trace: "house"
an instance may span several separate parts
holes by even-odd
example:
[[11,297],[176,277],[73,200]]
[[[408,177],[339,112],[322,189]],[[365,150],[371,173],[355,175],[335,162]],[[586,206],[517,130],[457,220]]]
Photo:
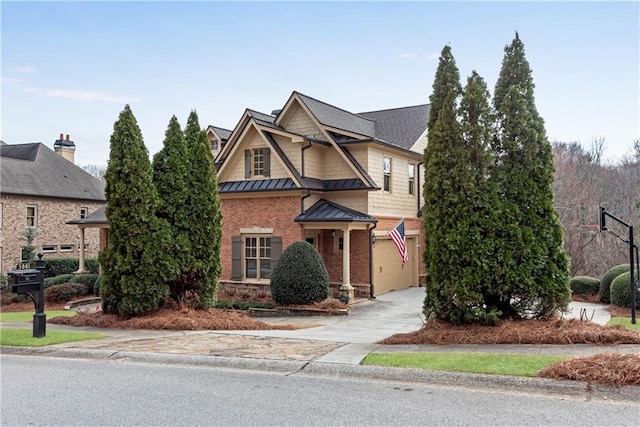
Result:
[[[330,284],[336,296],[372,296],[393,290],[419,285],[425,272],[420,249],[423,231],[419,214],[421,207],[421,176],[422,154],[427,142],[426,132],[429,104],[360,113],[352,113],[294,91],[282,108],[268,115],[247,109],[224,143],[220,140],[220,151],[215,157],[223,217],[221,285],[248,285],[254,287],[268,285],[272,269],[282,251],[294,241],[306,240],[318,250],[328,269]],[[408,255],[406,264],[388,233],[402,221],[405,228]]]
[[11,144],[0,143],[0,271],[5,274],[22,261],[22,255],[26,242],[20,236],[30,227],[35,227],[35,238],[33,243],[37,252],[42,252],[46,257],[97,257],[99,249],[99,230],[88,230],[85,236],[85,230],[64,225],[71,218],[81,218],[106,205],[103,183],[79,167],[74,164],[75,144],[69,139],[69,135],[60,134],[60,138],[54,142],[54,151],[41,143]]

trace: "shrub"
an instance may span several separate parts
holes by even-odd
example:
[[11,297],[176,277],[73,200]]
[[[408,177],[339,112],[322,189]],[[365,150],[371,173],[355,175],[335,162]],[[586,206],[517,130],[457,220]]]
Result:
[[75,276],[72,274],[63,274],[52,277],[45,278],[45,288],[71,282],[71,279]]
[[[631,308],[630,270],[617,276],[611,284],[610,293],[611,304],[617,306]],[[640,297],[640,292],[636,291],[636,308],[640,307],[639,301]]]
[[324,300],[328,295],[328,273],[325,265],[319,254],[312,245],[304,241],[299,241],[292,244],[282,253],[272,273],[270,285],[273,300],[279,304],[307,304]]
[[594,277],[586,276],[575,276],[570,281],[570,286],[573,294],[586,295],[593,295],[598,294],[600,287],[600,281]]
[[102,276],[100,275],[98,275],[93,285],[93,294],[96,296],[100,296],[100,288],[102,280]]
[[63,283],[56,285],[50,287],[45,290],[45,300],[50,303],[66,302],[75,298],[79,295],[81,287],[87,288],[81,284]]
[[[79,269],[79,258],[53,258],[49,259],[43,258],[47,262],[45,270],[45,277],[53,277],[65,274],[71,274]],[[85,269],[94,274],[98,273],[99,264],[97,259],[93,258],[85,259]]]
[[93,290],[93,287],[98,276],[97,274],[78,274],[73,276],[69,282],[72,283],[77,283],[84,284],[88,289]]
[[0,273],[0,291],[5,289],[7,286],[8,285],[7,278],[4,273]]
[[616,277],[625,272],[630,271],[630,264],[622,264],[613,267],[606,272],[603,276],[600,282],[600,290],[599,288],[600,301],[604,303],[611,303],[610,294],[610,288],[611,284]]
[[272,308],[272,305],[268,303],[257,302],[253,301],[236,301],[222,300],[218,300],[216,304],[216,308],[223,309],[247,310],[250,308],[261,308],[268,309]]

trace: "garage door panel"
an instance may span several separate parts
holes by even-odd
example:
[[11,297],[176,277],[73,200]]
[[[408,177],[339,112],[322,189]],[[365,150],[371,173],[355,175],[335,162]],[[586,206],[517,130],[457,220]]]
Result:
[[408,262],[402,265],[402,259],[394,243],[389,239],[379,239],[376,243],[374,250],[374,278],[375,294],[380,294],[394,290],[402,289],[414,286],[414,281],[415,245],[415,239],[407,238],[408,256]]

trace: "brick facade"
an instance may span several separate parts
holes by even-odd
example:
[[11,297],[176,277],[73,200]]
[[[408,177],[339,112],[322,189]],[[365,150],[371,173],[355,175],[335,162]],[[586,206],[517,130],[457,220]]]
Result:
[[[66,222],[80,217],[81,208],[86,208],[88,213],[92,212],[106,204],[93,201],[22,196],[3,194],[0,200],[2,204],[1,214],[0,257],[0,270],[5,274],[20,262],[21,250],[27,243],[19,238],[27,229],[27,206],[35,206],[37,211],[35,239],[33,243],[37,252],[42,251],[43,246],[55,246],[55,251],[44,252],[44,259],[51,258],[79,258],[80,231],[76,225],[67,225]],[[98,256],[100,242],[98,229],[85,229],[85,244],[89,246],[85,251],[86,258],[94,258]],[[62,250],[61,246],[72,246],[72,251]]]

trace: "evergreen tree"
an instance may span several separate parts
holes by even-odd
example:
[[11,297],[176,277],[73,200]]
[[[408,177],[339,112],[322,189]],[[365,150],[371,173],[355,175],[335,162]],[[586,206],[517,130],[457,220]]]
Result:
[[36,249],[33,243],[35,239],[36,235],[36,227],[28,226],[20,235],[20,239],[26,242],[26,246],[22,249],[21,258],[21,262],[28,263],[33,263],[36,259]]
[[122,316],[139,315],[156,310],[165,297],[169,295],[168,282],[174,278],[178,270],[169,251],[171,241],[171,237],[166,221],[156,217],[159,200],[152,179],[152,167],[136,119],[127,104],[114,125],[114,130],[110,140],[110,157],[105,177],[106,215],[110,225],[108,247],[100,253],[100,261],[104,270],[101,288],[102,308],[107,313],[116,313]]
[[430,97],[431,107],[428,126],[428,143],[424,153],[424,162],[425,174],[423,216],[425,235],[425,247],[424,256],[426,268],[429,273],[426,280],[426,295],[424,305],[425,316],[451,320],[463,318],[469,300],[475,297],[466,294],[466,289],[460,286],[460,279],[463,272],[459,261],[466,248],[464,231],[461,222],[464,218],[459,214],[461,205],[466,203],[464,189],[473,183],[465,182],[466,172],[469,166],[465,151],[461,128],[458,119],[458,100],[462,90],[459,81],[459,72],[449,46],[445,46],[442,51],[433,86],[433,93]]
[[488,302],[505,316],[523,317],[528,314],[538,318],[548,317],[560,309],[565,309],[570,299],[568,260],[563,248],[562,228],[554,208],[552,187],[554,175],[552,148],[547,139],[543,121],[536,108],[533,92],[534,86],[530,67],[525,57],[524,46],[516,32],[515,40],[506,47],[500,75],[496,85],[493,103],[497,118],[497,131],[494,143],[496,163],[492,178],[499,189],[501,224],[496,230],[496,259],[500,267],[495,269],[495,276]]
[[190,217],[192,207],[189,202],[189,194],[191,190],[188,184],[188,177],[190,166],[186,142],[181,128],[177,118],[173,115],[166,131],[163,147],[153,158],[153,179],[160,201],[156,216],[167,221],[172,235],[172,245],[171,254],[181,270],[180,274],[170,285],[170,295],[175,301],[182,300],[186,292],[194,288],[190,283],[189,271],[191,267],[191,244],[189,236],[193,228]]
[[188,119],[185,136],[191,168],[188,178],[188,185],[190,189],[185,203],[190,207],[189,223],[193,226],[190,234],[191,258],[190,270],[198,297],[197,303],[200,307],[205,308],[215,305],[217,298],[218,280],[221,273],[220,251],[221,247],[222,225],[222,218],[216,173],[213,158],[205,131],[201,130],[196,112],[192,111]]

